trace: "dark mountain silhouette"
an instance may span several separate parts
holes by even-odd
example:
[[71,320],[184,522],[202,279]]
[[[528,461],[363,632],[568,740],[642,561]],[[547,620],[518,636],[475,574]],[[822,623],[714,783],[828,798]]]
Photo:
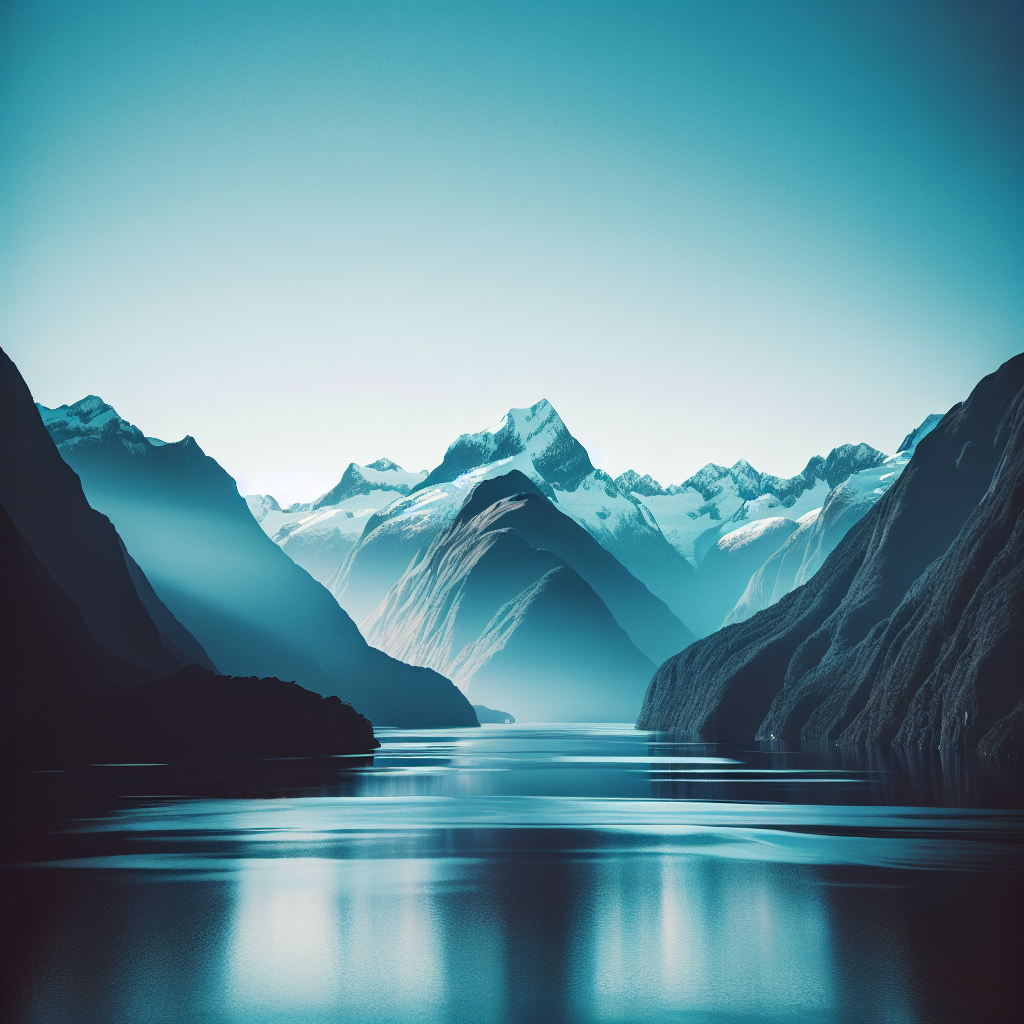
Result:
[[43,412],[48,430],[59,443],[59,452],[80,477],[90,504],[108,514],[161,600],[211,654],[220,670],[239,676],[269,676],[296,680],[305,687],[351,701],[377,724],[404,727],[442,727],[478,724],[470,704],[450,681],[432,671],[403,664],[368,646],[351,620],[326,590],[267,538],[238,493],[234,480],[189,437],[177,443],[155,445],[98,398],[91,396],[76,405]]
[[1024,355],[1019,355],[980,382],[966,402],[954,407],[920,443],[901,477],[870,512],[850,530],[810,581],[766,610],[697,643],[662,665],[651,682],[637,726],[707,736],[752,732],[763,738],[969,748],[997,754],[1021,747],[1015,727],[1024,712],[1024,491]]
[[557,566],[499,610],[476,642],[462,651],[453,668],[456,678],[468,677],[467,689],[476,700],[491,706],[502,703],[513,708],[519,721],[629,721],[642,699],[651,663],[633,645],[592,589],[567,566]]
[[465,523],[502,499],[516,497],[517,506],[506,510],[500,518],[500,528],[513,530],[533,549],[551,551],[592,587],[636,646],[656,663],[694,640],[693,635],[677,617],[612,555],[570,517],[560,512],[523,473],[514,470],[504,476],[484,480],[477,486],[457,517],[456,524]]
[[512,708],[519,720],[627,720],[633,718],[653,663],[645,654],[663,651],[693,638],[671,612],[574,521],[557,510],[524,473],[516,471],[478,483],[453,522],[431,544],[424,556],[410,568],[364,625],[370,640],[398,657],[448,673],[478,701]]
[[164,679],[145,679],[151,674],[92,642],[83,614],[42,565],[5,510],[0,505],[0,667],[3,703],[2,735],[4,760],[20,767],[97,761],[147,761],[227,754],[298,756],[366,751],[378,745],[368,721],[335,697],[325,698],[279,679],[227,679],[194,664]]
[[143,581],[108,518],[90,507],[78,477],[59,455],[42,422],[24,380],[7,354],[0,353],[0,502],[46,572],[81,614],[90,638],[156,679],[193,662],[213,669],[210,656]]

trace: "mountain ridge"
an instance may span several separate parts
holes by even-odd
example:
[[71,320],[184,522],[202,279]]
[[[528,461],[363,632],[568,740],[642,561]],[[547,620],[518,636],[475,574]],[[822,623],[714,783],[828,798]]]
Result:
[[637,726],[710,737],[755,732],[759,738],[852,743],[859,742],[1001,749],[994,737],[1012,735],[999,724],[1014,711],[1023,677],[1019,644],[1024,572],[1024,355],[1018,355],[981,381],[966,401],[953,407],[919,443],[906,469],[872,509],[852,527],[809,581],[774,605],[695,644],[662,665],[652,678]]

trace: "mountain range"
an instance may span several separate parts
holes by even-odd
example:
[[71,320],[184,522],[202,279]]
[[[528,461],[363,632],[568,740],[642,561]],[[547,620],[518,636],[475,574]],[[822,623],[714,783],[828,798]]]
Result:
[[[827,457],[813,456],[801,474],[786,479],[758,472],[742,459],[730,468],[709,464],[681,484],[665,488],[652,478],[629,470],[614,480],[592,466],[585,451],[546,400],[526,409],[511,410],[496,428],[457,438],[434,471],[412,475],[386,459],[366,468],[351,464],[338,486],[314,502],[281,509],[272,496],[252,495],[246,501],[270,538],[331,591],[356,621],[362,624],[450,522],[479,481],[513,470],[524,473],[559,510],[573,519],[665,603],[693,634],[702,636],[773,601],[810,576],[845,531],[890,486],[909,459],[914,444],[939,418],[933,415],[909,435],[897,456],[889,457],[865,444],[837,446]],[[748,597],[744,593],[756,574],[796,533],[805,545],[807,530],[825,506],[830,507],[809,548],[795,560],[791,541],[786,572],[772,574],[770,587],[761,579]]]
[[525,474],[515,470],[478,482],[452,523],[435,536],[421,557],[410,566],[362,625],[370,642],[411,663],[428,665],[451,677],[477,703],[504,703],[519,718],[540,721],[633,721],[655,664],[694,639],[666,606],[572,519],[562,513]]
[[208,651],[220,670],[238,676],[270,676],[292,680],[318,693],[350,701],[378,725],[427,727],[477,724],[470,702],[446,679],[428,669],[405,665],[368,646],[354,624],[329,593],[266,537],[239,494],[233,479],[189,437],[174,443],[153,442],[94,395],[72,405],[53,409],[38,406],[39,413],[61,456],[78,475],[90,506],[108,515],[162,601]]
[[[492,429],[458,437],[432,471],[408,472],[388,459],[347,467],[338,484],[313,501],[283,507],[270,495],[239,496],[232,478],[189,437],[171,444],[145,435],[95,396],[58,409],[36,408],[50,445],[72,469],[89,514],[110,516],[103,545],[51,524],[40,536],[67,536],[63,556],[71,567],[83,547],[91,553],[67,580],[95,619],[85,628],[110,640],[105,657],[135,686],[181,671],[292,678],[322,694],[346,697],[381,724],[423,727],[477,723],[471,702],[499,721],[624,721],[706,737],[755,732],[765,740],[910,742],[925,731],[930,741],[1002,749],[992,730],[1014,713],[986,675],[990,664],[1005,674],[1007,623],[1020,609],[1015,542],[1005,526],[1013,517],[1018,358],[981,383],[968,401],[945,416],[931,415],[889,456],[865,444],[842,444],[789,479],[760,473],[742,459],[729,468],[710,463],[677,486],[631,470],[614,479],[595,467],[548,401],[510,412]],[[88,586],[105,572],[120,579],[123,610],[107,615],[89,605]],[[29,531],[67,503],[55,493],[26,514],[19,484],[9,488],[14,510]],[[972,729],[956,731],[935,703],[964,712]],[[912,666],[909,679],[897,682],[885,659]],[[30,442],[10,447],[23,452],[22,480],[34,457]],[[933,661],[955,639],[940,674]],[[920,693],[928,680],[934,691],[924,712]],[[974,579],[981,557],[988,591]]]
[[348,705],[275,678],[230,679],[217,674],[208,653],[159,598],[108,519],[89,505],[77,474],[64,462],[42,423],[26,385],[6,353],[0,352],[0,679],[4,709],[2,732],[4,760],[20,767],[117,759],[151,760],[214,754],[255,754],[336,753],[367,750],[377,745],[369,722]]
[[752,733],[765,740],[926,746],[998,754],[1024,753],[1024,654],[1024,355],[1018,355],[981,381],[967,400],[907,439],[914,452],[896,481],[846,533],[813,576],[775,604],[696,643],[661,665],[651,682],[637,726],[709,738]]

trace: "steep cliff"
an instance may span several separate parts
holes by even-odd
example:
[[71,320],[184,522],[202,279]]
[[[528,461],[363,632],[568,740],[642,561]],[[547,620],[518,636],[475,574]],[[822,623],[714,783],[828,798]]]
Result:
[[1024,511],[1024,358],[1021,354],[981,381],[966,402],[953,408],[923,440],[897,483],[846,535],[810,581],[768,609],[696,643],[661,666],[650,683],[637,726],[712,736],[756,732],[758,737],[975,748],[998,754],[1016,742],[1006,721],[1024,694],[1022,627],[1022,515]]

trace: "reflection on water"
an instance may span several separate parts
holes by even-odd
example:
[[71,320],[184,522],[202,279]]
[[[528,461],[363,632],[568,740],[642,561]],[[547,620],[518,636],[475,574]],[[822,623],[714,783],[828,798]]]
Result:
[[187,773],[164,766],[110,766],[24,777],[10,805],[19,813],[15,863],[5,866],[6,929],[17,942],[7,960],[5,1021],[389,1022],[554,1021],[565,1022],[1014,1020],[1022,1009],[1019,986],[1022,819],[1019,774],[972,762],[683,744],[623,727],[495,727],[438,734],[384,733],[376,758],[210,765]]

